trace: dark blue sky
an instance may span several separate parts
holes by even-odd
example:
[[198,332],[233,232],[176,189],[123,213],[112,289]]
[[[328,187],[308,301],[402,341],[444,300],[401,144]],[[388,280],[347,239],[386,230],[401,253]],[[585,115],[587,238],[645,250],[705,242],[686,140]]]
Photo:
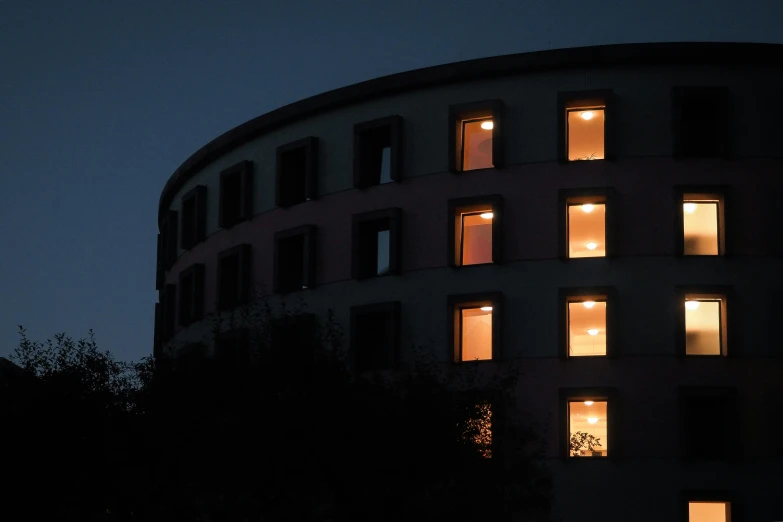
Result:
[[645,41],[706,40],[783,42],[781,0],[705,0],[593,0],[497,0],[493,2],[404,0],[386,1],[174,1],[0,0],[0,305],[0,356],[9,354],[17,344],[16,324],[24,324],[33,338],[43,339],[63,330],[77,338],[93,327],[101,347],[129,360],[150,354],[152,346],[156,220],[159,194],[169,175],[195,150],[224,131],[262,113],[313,94],[385,74],[465,59],[559,47]]

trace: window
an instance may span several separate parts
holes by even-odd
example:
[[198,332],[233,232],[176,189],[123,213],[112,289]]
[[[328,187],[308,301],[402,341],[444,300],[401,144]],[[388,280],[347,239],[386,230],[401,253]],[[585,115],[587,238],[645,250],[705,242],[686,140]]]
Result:
[[503,199],[498,195],[492,195],[450,200],[448,205],[449,217],[448,244],[450,265],[455,266],[461,266],[491,263],[497,263],[501,261],[502,231],[501,227]]
[[308,137],[301,140],[278,147],[277,152],[276,193],[276,204],[281,207],[286,207],[317,198],[318,139],[314,137]]
[[491,168],[501,168],[503,164],[503,119],[504,105],[501,100],[489,100],[478,102],[450,106],[449,121],[449,164],[451,172],[459,172]]
[[610,90],[596,90],[559,93],[558,100],[558,120],[560,124],[559,155],[561,161],[572,161],[612,159],[612,140],[609,131],[610,113],[614,93]]
[[190,343],[180,348],[176,353],[175,366],[175,370],[183,372],[192,372],[198,370],[203,365],[206,360],[206,348],[204,344],[200,343]]
[[677,289],[676,296],[678,300],[681,319],[680,326],[680,337],[682,344],[679,348],[680,352],[688,356],[719,356],[727,354],[727,294],[729,289],[722,287],[701,287],[685,288],[681,287]]
[[607,287],[596,288],[566,288],[560,289],[559,296],[562,318],[561,327],[564,332],[560,335],[564,338],[562,353],[565,357],[606,356],[612,352],[609,347],[611,323],[609,312],[610,308],[609,302],[613,300],[615,289]]
[[218,257],[218,310],[227,310],[249,302],[251,297],[251,247],[246,243],[221,252]]
[[307,225],[275,233],[274,292],[285,293],[315,287],[315,260],[316,256],[315,243],[316,226],[312,225]]
[[275,361],[295,370],[300,376],[305,377],[305,371],[313,365],[320,341],[317,317],[311,313],[292,313],[279,317],[273,318],[269,325],[269,335],[272,352],[269,356]]
[[176,327],[176,309],[177,289],[176,285],[170,284],[165,285],[165,286],[161,296],[161,305],[163,318],[162,333],[163,342],[167,341],[174,335]]
[[402,117],[396,115],[355,125],[354,130],[354,186],[359,189],[401,180]]
[[731,522],[731,503],[724,501],[688,501],[688,522]]
[[499,359],[500,351],[499,329],[500,325],[500,314],[502,306],[502,294],[498,292],[453,296],[448,297],[449,317],[449,328],[453,353],[453,359],[455,363],[495,360]]
[[726,241],[725,212],[727,187],[683,187],[675,187],[676,223],[677,229],[675,250],[678,255],[726,255]]
[[197,186],[182,197],[182,224],[181,245],[183,249],[188,250],[205,239],[206,231],[206,186]]
[[251,347],[252,347],[250,331],[240,328],[231,330],[226,332],[222,332],[217,336],[215,346],[215,356],[217,368],[230,374],[241,371],[246,370],[252,361]]
[[672,120],[673,152],[675,157],[686,158],[726,157],[729,153],[729,130],[731,125],[732,113],[729,90],[725,87],[677,86],[672,90]]
[[220,179],[220,204],[219,208],[220,224],[221,228],[229,228],[242,221],[250,219],[252,212],[253,195],[252,190],[252,161],[243,161],[221,172]]
[[353,222],[352,267],[353,277],[357,279],[364,279],[378,276],[398,274],[400,270],[400,234],[401,212],[400,208],[394,208],[354,215]]
[[193,322],[201,320],[203,316],[204,306],[204,264],[195,264],[180,273],[179,282],[179,322],[180,326],[187,326]]
[[578,189],[560,191],[560,225],[562,230],[561,257],[568,258],[606,257],[609,253],[609,247],[611,243],[610,233],[613,228],[610,214],[611,206],[610,200],[612,193],[611,189]]
[[480,456],[487,459],[492,458],[493,448],[493,406],[492,402],[483,400],[458,405],[458,417],[457,421],[458,439],[460,442],[476,449]]
[[172,267],[176,260],[178,255],[178,213],[175,211],[167,211],[161,226],[161,239],[163,250],[163,265],[164,271],[168,270]]
[[616,393],[614,389],[608,388],[599,388],[595,389],[561,389],[561,410],[564,423],[562,427],[563,453],[569,458],[605,458],[613,454],[615,442],[614,411],[612,405],[616,400]]
[[738,416],[736,388],[681,387],[679,391],[680,395],[681,436],[682,452],[683,456],[688,459],[713,460],[723,460],[741,454],[741,444],[738,426],[741,421]]
[[351,307],[351,335],[350,339],[352,359],[356,373],[394,368],[399,361],[400,324],[401,306],[399,301],[384,303]]

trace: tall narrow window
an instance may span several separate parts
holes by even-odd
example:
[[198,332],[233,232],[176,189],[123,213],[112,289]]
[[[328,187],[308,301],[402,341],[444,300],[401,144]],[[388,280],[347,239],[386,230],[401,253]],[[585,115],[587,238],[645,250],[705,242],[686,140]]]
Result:
[[277,152],[276,195],[276,204],[281,207],[286,207],[317,198],[317,174],[318,152],[318,140],[314,137],[309,137],[278,147]]
[[178,212],[170,210],[166,212],[164,219],[161,224],[161,242],[163,249],[162,255],[163,261],[163,267],[164,271],[169,270],[175,262],[178,256]]
[[469,447],[476,450],[481,457],[486,458],[492,458],[493,435],[492,431],[493,411],[493,404],[489,401],[482,400],[474,402],[468,402],[459,406],[457,410],[458,417],[457,422],[457,430],[458,440]]
[[499,316],[502,298],[502,293],[493,293],[464,296],[453,296],[449,297],[450,321],[453,333],[454,357],[455,362],[487,361],[497,359],[499,354],[498,328],[500,323]]
[[206,233],[206,186],[200,185],[189,191],[182,199],[182,224],[181,245],[183,249],[187,250],[204,240]]
[[731,503],[723,501],[688,501],[688,522],[731,522]]
[[679,255],[710,256],[726,254],[726,228],[725,223],[726,187],[675,187],[676,216],[678,228],[676,250]]
[[604,457],[608,456],[610,442],[609,437],[609,415],[608,402],[599,398],[587,397],[574,398],[568,399],[568,448],[570,457]]
[[218,257],[218,310],[227,310],[248,303],[252,295],[251,280],[251,247],[246,243],[221,252]]
[[683,458],[702,460],[723,460],[742,454],[742,441],[740,435],[738,420],[737,389],[729,387],[680,387],[679,392],[681,451]]
[[721,86],[677,86],[672,89],[672,120],[673,152],[675,157],[688,158],[725,157],[729,152],[729,141],[732,112],[729,89]]
[[181,272],[179,280],[180,303],[179,310],[179,322],[180,326],[187,326],[193,322],[201,320],[203,316],[204,306],[204,264],[194,264]]
[[275,233],[274,286],[274,291],[284,293],[315,287],[315,225],[307,225]]
[[504,103],[500,100],[490,100],[486,101],[450,106],[450,169],[455,172],[502,167],[503,161],[502,137],[503,123],[503,111]]
[[364,279],[380,276],[398,274],[400,269],[400,230],[401,213],[400,209],[388,209],[355,215],[353,219],[353,240],[352,267],[353,277],[357,279]]
[[607,300],[602,296],[595,299],[576,298],[568,302],[568,337],[569,341],[568,352],[569,357],[592,356],[602,356],[607,354]]
[[391,116],[355,125],[354,130],[354,187],[363,188],[401,180],[402,117],[398,116]]
[[562,259],[574,258],[603,257],[609,256],[612,245],[613,220],[612,213],[612,201],[614,192],[612,188],[590,188],[586,189],[569,189],[561,190],[559,194],[559,201],[560,255]]
[[720,355],[725,353],[725,299],[719,296],[691,294],[685,297],[685,355]]
[[354,367],[357,373],[394,368],[399,357],[400,302],[390,302],[370,305],[354,306],[351,310],[351,348]]
[[561,122],[560,156],[563,161],[576,161],[610,159],[609,146],[609,135],[607,128],[611,101],[613,95],[611,90],[599,90],[575,92],[560,93],[558,98],[559,118]]
[[449,200],[449,240],[448,244],[450,264],[454,266],[462,266],[500,262],[502,239],[501,227],[502,219],[502,196],[494,195]]
[[242,221],[250,219],[253,210],[252,205],[253,200],[252,187],[252,163],[248,161],[243,161],[221,172],[220,179],[220,200],[219,209],[220,227],[229,228]]

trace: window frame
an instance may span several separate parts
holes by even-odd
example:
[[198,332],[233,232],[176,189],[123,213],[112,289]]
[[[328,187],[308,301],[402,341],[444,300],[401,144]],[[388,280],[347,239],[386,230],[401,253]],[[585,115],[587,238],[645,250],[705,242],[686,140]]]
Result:
[[558,162],[566,164],[574,164],[583,163],[583,161],[568,159],[568,111],[584,105],[593,106],[603,105],[604,115],[604,161],[612,161],[616,159],[615,121],[616,116],[615,97],[613,89],[598,89],[558,92],[557,97],[558,125],[557,129],[558,135]]
[[[676,159],[706,159],[711,158],[730,159],[731,153],[731,131],[733,123],[733,107],[731,89],[726,85],[674,85],[671,90],[671,116],[672,156]],[[686,96],[691,95],[688,91],[697,94],[708,92],[717,95],[718,109],[725,115],[721,120],[723,124],[722,128],[716,130],[716,141],[714,154],[702,155],[693,153],[686,150],[686,133],[683,127],[683,112]]]
[[[673,188],[674,208],[674,250],[676,256],[686,258],[709,258],[730,256],[731,237],[727,212],[729,205],[730,186],[725,185],[678,185]],[[684,254],[684,211],[683,207],[686,197],[693,198],[718,199],[718,255]]]
[[[205,268],[203,264],[197,263],[188,267],[179,274],[178,294],[178,323],[180,327],[186,327],[203,319],[204,313]],[[186,287],[185,282],[188,277],[192,278],[190,286],[192,301],[187,308],[183,295]]]
[[[616,337],[619,323],[618,319],[617,290],[612,286],[603,286],[599,287],[564,287],[558,289],[558,314],[560,358],[564,360],[571,360],[605,358],[613,358],[617,356],[617,346]],[[569,316],[569,304],[573,302],[582,302],[590,299],[597,301],[605,301],[607,306],[606,315],[606,355],[570,356]]]
[[[617,460],[620,448],[618,424],[619,396],[617,389],[613,387],[560,387],[559,392],[559,403],[558,407],[559,417],[559,451],[562,459],[566,461],[600,461]],[[570,424],[569,403],[586,400],[603,401],[607,403],[607,438],[612,441],[612,451],[607,451],[607,456],[585,458],[570,455]]]
[[[560,189],[558,195],[558,218],[559,256],[562,261],[580,261],[611,258],[615,256],[616,231],[616,215],[615,211],[616,201],[616,194],[613,187],[594,187],[588,188]],[[586,203],[596,203],[605,205],[605,257],[576,258],[569,257],[569,222],[568,207]]]
[[[499,362],[502,360],[502,322],[502,317],[504,306],[504,294],[500,291],[488,291],[479,293],[447,295],[447,335],[449,351],[449,357],[453,365]],[[475,308],[488,305],[492,306],[492,358],[488,360],[462,361],[462,344],[461,309]]]
[[[389,370],[397,369],[400,365],[401,361],[401,301],[390,301],[386,302],[351,306],[350,311],[350,328],[349,341],[350,355],[349,359],[351,369],[357,374],[363,374],[369,372]],[[392,353],[390,355],[392,362],[391,367],[387,368],[364,369],[357,367],[357,351],[359,348],[358,330],[359,322],[363,316],[375,314],[387,314],[392,322],[392,337],[390,341]]]
[[[224,229],[229,229],[238,224],[248,220],[252,217],[253,209],[253,162],[245,160],[225,169],[220,172],[219,213],[219,226]],[[233,221],[229,221],[226,215],[227,209],[225,186],[228,178],[235,175],[239,176],[240,180],[240,207],[238,217]]]
[[681,522],[690,522],[689,513],[689,504],[692,502],[721,502],[729,504],[729,513],[726,522],[741,522],[738,496],[734,491],[728,490],[683,490],[680,495],[680,518]]
[[314,225],[304,225],[275,232],[274,239],[273,280],[273,292],[283,294],[306,290],[302,288],[295,289],[285,288],[281,282],[282,263],[281,259],[282,253],[281,243],[285,240],[298,237],[303,237],[303,268],[302,281],[307,290],[314,289],[316,285],[316,267],[317,249],[316,235],[317,227]]
[[492,163],[494,169],[502,169],[505,165],[504,145],[505,137],[505,124],[504,119],[505,105],[502,99],[490,99],[481,101],[449,105],[448,136],[448,153],[449,157],[448,166],[452,173],[459,173],[488,170],[490,169],[473,169],[468,171],[464,171],[463,130],[463,124],[467,121],[483,118],[488,116],[493,120],[492,139]]
[[456,408],[465,407],[471,407],[482,402],[489,404],[491,412],[491,440],[490,447],[492,454],[491,458],[485,459],[484,463],[489,466],[493,465],[500,466],[504,458],[506,447],[507,438],[505,435],[508,420],[508,411],[506,402],[503,398],[502,393],[496,390],[484,390],[472,389],[457,392],[454,397],[454,404]]
[[[184,250],[189,250],[204,240],[206,236],[207,187],[203,185],[198,185],[181,197],[181,209],[182,217],[181,222],[180,247]],[[194,215],[188,216],[185,212],[185,204],[193,200],[193,211]],[[189,226],[190,230],[186,230]]]
[[[356,214],[352,215],[352,231],[351,266],[352,278],[358,280],[366,280],[395,275],[399,275],[401,271],[401,243],[402,211],[400,207],[395,207]],[[361,266],[363,256],[361,251],[368,246],[362,244],[363,227],[375,221],[389,220],[389,271],[385,274],[370,274],[368,270]]]
[[[252,245],[244,243],[222,251],[218,254],[217,275],[216,309],[219,311],[229,311],[244,305],[249,304],[252,296]],[[238,267],[239,277],[237,293],[237,302],[231,306],[222,301],[223,273],[222,265],[224,260],[233,256],[238,256]]]
[[[729,303],[733,298],[733,287],[725,285],[683,285],[675,287],[675,345],[678,356],[685,358],[712,358],[729,357],[728,348],[737,346],[734,319],[729,313]],[[685,309],[685,301],[688,296],[693,296],[697,299],[721,299],[720,329],[721,337],[721,353],[716,355],[687,355]],[[732,323],[732,328],[728,328],[730,319]],[[732,356],[737,355],[732,352]]]
[[[276,150],[275,204],[279,207],[286,208],[309,201],[317,200],[318,196],[318,138],[313,136],[309,136],[293,142],[278,146]],[[284,155],[302,149],[304,150],[305,160],[304,185],[304,200],[300,201],[296,201],[284,192],[283,180],[286,175],[283,168],[283,163],[282,159]]]
[[397,114],[359,123],[354,125],[353,172],[353,188],[363,189],[383,185],[366,181],[368,176],[363,174],[364,149],[366,145],[364,141],[367,133],[384,127],[389,127],[390,137],[390,179],[396,183],[402,181],[402,171],[403,118]]
[[[504,201],[502,195],[495,194],[489,195],[450,199],[448,203],[447,234],[447,253],[448,265],[456,268],[460,268],[503,263],[503,213]],[[462,265],[462,238],[457,243],[456,230],[457,213],[468,211],[473,207],[483,207],[490,206],[493,212],[492,225],[492,261],[488,263]]]
[[681,460],[692,462],[717,461],[732,461],[741,459],[744,447],[741,430],[739,426],[740,422],[725,422],[724,429],[724,434],[726,438],[737,440],[737,446],[716,456],[712,454],[708,457],[693,454],[689,452],[688,443],[687,416],[687,407],[689,399],[700,398],[707,398],[723,400],[728,411],[725,417],[733,417],[739,419],[740,410],[738,388],[731,386],[678,386],[678,418],[679,454]]

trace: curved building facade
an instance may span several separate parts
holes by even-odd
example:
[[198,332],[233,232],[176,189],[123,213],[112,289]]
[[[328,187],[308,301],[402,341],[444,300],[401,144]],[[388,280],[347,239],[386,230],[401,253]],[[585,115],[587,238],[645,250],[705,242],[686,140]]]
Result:
[[230,313],[258,291],[272,301],[296,299],[317,315],[331,309],[348,332],[353,362],[359,371],[402,367],[413,358],[413,345],[427,346],[444,363],[520,364],[519,393],[529,414],[546,426],[558,511],[565,520],[783,520],[783,506],[772,499],[783,456],[777,437],[783,430],[783,349],[780,344],[783,172],[782,45],[677,43],[624,45],[558,50],[474,60],[397,74],[332,91],[275,110],[228,131],[193,154],[169,179],[160,199],[156,321],[156,354],[208,337],[216,312]]

